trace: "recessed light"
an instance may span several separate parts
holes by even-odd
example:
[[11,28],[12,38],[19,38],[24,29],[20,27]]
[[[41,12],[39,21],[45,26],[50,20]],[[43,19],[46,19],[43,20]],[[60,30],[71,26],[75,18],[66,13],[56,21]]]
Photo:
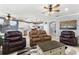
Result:
[[65,11],[68,11],[70,9],[66,8],[65,7]]

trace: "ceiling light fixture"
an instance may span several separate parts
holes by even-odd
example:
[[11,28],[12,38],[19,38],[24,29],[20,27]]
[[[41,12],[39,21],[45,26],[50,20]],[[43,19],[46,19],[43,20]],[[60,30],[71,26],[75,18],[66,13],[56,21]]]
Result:
[[48,6],[45,6],[43,7],[46,11],[42,13],[47,13],[49,15],[59,12],[60,12],[60,8],[59,10],[60,4],[48,4]]
[[70,9],[66,8],[65,7],[65,11],[68,11]]

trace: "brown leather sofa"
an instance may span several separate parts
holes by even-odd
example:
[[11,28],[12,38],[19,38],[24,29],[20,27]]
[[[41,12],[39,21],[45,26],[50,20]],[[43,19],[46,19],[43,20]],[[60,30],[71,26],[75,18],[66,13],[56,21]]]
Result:
[[2,53],[4,54],[8,54],[13,52],[24,48],[25,46],[26,48],[26,39],[22,37],[22,33],[19,31],[7,31],[9,32],[5,33],[5,37],[3,43]]
[[30,42],[30,46],[33,46],[40,42],[46,41],[50,41],[51,40],[51,36],[49,35],[47,35],[46,31],[43,30],[33,29],[29,32]]
[[60,42],[61,42],[68,45],[76,46],[77,44],[77,38],[75,37],[75,33],[72,31],[62,31],[61,34],[60,38]]

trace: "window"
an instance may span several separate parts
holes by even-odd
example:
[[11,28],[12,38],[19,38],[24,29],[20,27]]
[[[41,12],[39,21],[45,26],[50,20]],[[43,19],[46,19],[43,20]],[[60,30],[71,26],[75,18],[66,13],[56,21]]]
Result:
[[13,30],[18,30],[18,25],[17,21],[10,21],[10,29]]
[[25,28],[26,24],[25,22],[19,22],[19,28]]
[[28,23],[23,22],[19,22],[18,26],[19,24],[18,30],[21,31],[23,35],[26,35],[26,31],[25,31],[27,27],[26,24]]
[[0,24],[1,26],[4,22],[4,19],[0,19]]
[[28,30],[30,25],[31,24],[28,24],[24,22],[19,22],[19,29],[26,30]]
[[10,25],[12,26],[16,26],[17,24],[17,22],[15,21],[10,21]]

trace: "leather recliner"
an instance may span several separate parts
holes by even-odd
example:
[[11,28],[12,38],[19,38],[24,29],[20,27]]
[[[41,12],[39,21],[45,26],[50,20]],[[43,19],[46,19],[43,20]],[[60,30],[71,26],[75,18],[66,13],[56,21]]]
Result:
[[5,33],[5,37],[3,43],[2,53],[4,54],[8,54],[13,52],[24,48],[25,46],[26,48],[26,39],[22,37],[22,33],[19,31],[7,31],[9,32]]
[[72,31],[62,31],[61,34],[60,38],[60,42],[61,42],[68,45],[75,46],[77,45],[77,38],[75,37],[75,33]]
[[32,29],[29,33],[30,41],[30,46],[33,46],[38,44],[36,43],[47,41],[51,41],[51,36],[49,34],[48,36],[45,30]]

